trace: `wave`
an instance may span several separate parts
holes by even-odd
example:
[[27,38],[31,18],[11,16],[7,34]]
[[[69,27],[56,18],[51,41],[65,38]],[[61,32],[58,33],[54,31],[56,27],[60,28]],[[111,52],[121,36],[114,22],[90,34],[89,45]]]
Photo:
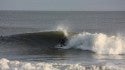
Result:
[[68,63],[54,63],[40,62],[35,62],[25,61],[9,60],[5,58],[1,58],[3,59],[0,59],[0,70],[124,70],[125,69],[125,65],[116,64],[110,63],[105,63],[91,64],[87,64],[87,65],[84,63],[76,63],[72,64]]
[[[29,53],[33,54],[35,53],[40,54],[43,52],[45,52],[45,51],[49,53],[49,52],[57,50],[58,52],[57,48],[54,47],[59,44],[62,45],[64,45],[65,41],[67,40],[66,37],[62,31],[49,31],[47,32],[42,32],[30,33],[18,34],[6,36],[1,36],[0,39],[0,52],[7,52],[12,53],[12,52],[16,54],[19,53],[23,54],[27,53],[26,54],[28,53],[31,54]],[[34,53],[32,53],[33,51]]]
[[[35,51],[39,53],[44,51],[47,50],[47,52],[52,51],[54,51],[59,49],[63,49],[63,50],[67,49],[72,50],[70,49],[79,49],[84,51],[88,50],[87,51],[93,52],[97,54],[125,54],[125,40],[124,36],[119,35],[115,35],[113,36],[102,33],[90,33],[86,32],[78,33],[64,31],[60,31],[61,30],[57,31],[52,31],[44,32],[30,33],[18,34],[14,35],[6,36],[0,38],[0,49],[6,48],[3,50],[5,51],[13,51],[13,49],[15,49],[14,52],[16,51],[21,52],[21,53],[25,51],[27,54],[27,52],[31,52]],[[6,46],[12,46],[10,47],[4,47]],[[77,51],[79,50],[75,50]],[[15,47],[12,47],[13,46]],[[1,48],[2,47],[4,48]]]
[[77,34],[69,38],[68,42],[67,42],[66,46],[61,47],[64,49],[72,49],[70,48],[76,49],[87,50],[92,51],[98,54],[125,54],[125,41],[124,37],[120,36],[121,35],[117,36],[111,36],[101,33],[92,33],[94,34],[86,32],[82,32],[82,33]]
[[44,44],[48,42],[50,44],[54,43],[59,44],[63,44],[63,41],[67,40],[66,39],[66,38],[65,34],[61,31],[50,31],[46,32],[42,32],[30,33],[18,34],[6,36],[1,36],[0,39],[2,43],[2,41],[5,42],[3,41],[7,42],[11,42],[16,41],[16,42],[20,41],[25,42],[33,42],[31,43],[35,42],[40,44],[40,43]]

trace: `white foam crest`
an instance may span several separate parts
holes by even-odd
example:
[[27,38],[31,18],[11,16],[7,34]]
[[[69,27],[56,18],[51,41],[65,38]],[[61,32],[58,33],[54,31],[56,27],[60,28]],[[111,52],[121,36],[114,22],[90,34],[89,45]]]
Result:
[[67,29],[68,30],[66,27],[62,26],[58,26],[56,30],[58,31],[62,31],[65,35],[65,36],[69,36],[68,35]]
[[100,64],[101,63],[97,64],[91,64],[87,65],[83,63],[77,63],[73,64],[65,63],[54,63],[40,62],[29,62],[15,61],[17,60],[13,61],[3,58],[1,59],[0,60],[0,70],[124,70],[125,69],[125,65],[119,65],[110,63]]
[[88,50],[92,51],[98,54],[125,54],[125,50],[124,52],[125,48],[125,41],[124,37],[120,36],[121,35],[117,36],[109,36],[105,34],[101,33],[94,33],[94,34],[86,32],[82,32],[84,33],[80,33],[76,35],[75,35],[68,40],[67,45],[62,48],[66,49],[73,48],[77,49]]

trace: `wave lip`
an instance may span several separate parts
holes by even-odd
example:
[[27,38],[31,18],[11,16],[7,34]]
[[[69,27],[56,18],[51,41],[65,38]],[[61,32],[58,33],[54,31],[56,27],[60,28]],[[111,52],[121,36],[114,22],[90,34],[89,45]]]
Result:
[[87,50],[92,51],[98,54],[125,54],[125,50],[124,52],[125,48],[125,41],[124,37],[120,36],[109,36],[105,34],[101,33],[94,33],[94,34],[86,32],[82,32],[84,33],[80,33],[75,35],[70,38],[69,39],[66,46],[63,47],[63,49],[67,49],[72,48],[76,49]]

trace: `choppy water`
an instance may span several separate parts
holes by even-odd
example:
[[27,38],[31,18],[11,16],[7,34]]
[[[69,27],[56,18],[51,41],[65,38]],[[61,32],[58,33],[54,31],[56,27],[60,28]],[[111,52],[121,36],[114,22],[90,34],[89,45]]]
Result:
[[125,13],[124,11],[114,12],[87,12],[77,11],[71,12],[59,11],[61,12],[54,11],[50,12],[44,11],[45,12],[37,11],[0,11],[0,36],[1,34],[0,41],[0,69],[3,70],[56,70],[124,70],[125,68],[125,33]]

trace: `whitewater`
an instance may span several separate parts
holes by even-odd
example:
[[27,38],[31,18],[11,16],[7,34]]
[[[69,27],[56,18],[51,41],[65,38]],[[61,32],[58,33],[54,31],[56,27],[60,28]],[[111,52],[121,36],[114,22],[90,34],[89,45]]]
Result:
[[64,49],[68,49],[72,48],[76,49],[87,50],[94,52],[97,54],[125,54],[125,38],[121,35],[120,34],[116,36],[114,35],[115,36],[109,35],[107,35],[103,33],[95,33],[83,32],[78,34],[77,34],[69,38],[68,43],[67,41],[66,46],[62,47]]
[[66,63],[53,63],[39,62],[24,62],[15,60],[13,61],[8,60],[8,59],[3,58],[1,59],[0,60],[0,70],[124,70],[125,66],[125,65],[118,65],[117,63],[117,65],[110,63],[96,64],[87,65],[83,63],[72,64]]

